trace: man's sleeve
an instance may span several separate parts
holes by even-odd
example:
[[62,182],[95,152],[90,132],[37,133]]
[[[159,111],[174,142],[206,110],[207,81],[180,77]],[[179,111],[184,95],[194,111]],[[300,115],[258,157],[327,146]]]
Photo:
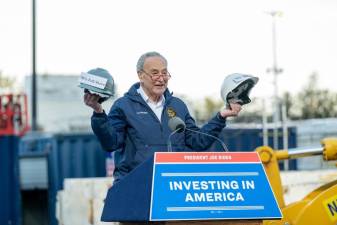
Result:
[[91,118],[91,125],[94,133],[99,140],[104,150],[109,151],[113,151],[121,148],[124,143],[125,135],[126,122],[124,114],[122,110],[115,103],[111,109],[108,116],[105,112],[101,113],[96,113],[94,112]]
[[[220,114],[218,113],[210,120],[203,126],[202,125],[201,129],[197,126],[196,125],[194,120],[190,115],[188,112],[185,119],[186,126],[189,130],[190,129],[211,135],[216,137],[220,134],[222,130],[226,125],[226,118],[222,118]],[[208,136],[204,134],[200,134],[186,130],[185,137],[186,145],[190,148],[195,151],[202,151],[208,149],[216,140],[215,138]]]

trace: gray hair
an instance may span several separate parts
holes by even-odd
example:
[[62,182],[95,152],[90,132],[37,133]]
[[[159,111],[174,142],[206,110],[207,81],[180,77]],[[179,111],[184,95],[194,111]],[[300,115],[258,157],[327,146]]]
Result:
[[137,73],[142,71],[144,66],[145,60],[150,57],[158,57],[162,58],[164,62],[166,65],[167,67],[167,62],[166,58],[159,53],[154,51],[152,52],[148,52],[143,54],[143,56],[142,54],[138,60],[136,67],[137,69]]

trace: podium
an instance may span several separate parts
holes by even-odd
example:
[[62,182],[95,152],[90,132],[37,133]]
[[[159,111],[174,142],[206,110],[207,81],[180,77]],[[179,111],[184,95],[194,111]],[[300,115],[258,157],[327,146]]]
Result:
[[107,194],[101,220],[105,222],[126,222],[135,224],[150,221],[158,221],[170,225],[213,225],[217,224],[236,225],[262,225],[262,219],[278,219],[282,218],[281,212],[278,206],[257,153],[253,152],[246,153],[204,152],[185,152],[175,153],[159,152],[136,168],[125,177],[111,187]]
[[230,220],[232,221],[226,220],[223,220],[219,221],[188,221],[170,222],[166,222],[165,225],[263,225],[262,220]]
[[[261,225],[263,224],[261,220],[235,220],[231,221],[227,220],[225,221],[182,221],[168,222],[164,222],[158,223],[161,225]],[[130,222],[126,223],[123,223],[123,225],[139,225],[139,223],[137,222]],[[150,225],[155,225],[155,223],[153,224],[153,223]]]

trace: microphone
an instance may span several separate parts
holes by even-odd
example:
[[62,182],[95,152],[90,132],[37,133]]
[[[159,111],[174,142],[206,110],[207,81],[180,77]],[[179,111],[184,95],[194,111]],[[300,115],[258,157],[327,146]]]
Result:
[[170,118],[168,122],[169,129],[170,128],[172,131],[176,131],[178,133],[183,132],[185,130],[186,126],[184,121],[180,118],[175,116],[175,117]]
[[174,118],[169,119],[168,124],[169,128],[173,131],[169,136],[168,141],[168,151],[171,152],[172,152],[172,148],[171,137],[173,134],[182,132],[185,130],[204,135],[211,137],[216,140],[220,143],[222,147],[225,152],[229,152],[229,151],[226,145],[222,140],[217,137],[213,135],[209,134],[199,131],[194,130],[187,128],[185,123],[181,118],[177,117],[172,117]]

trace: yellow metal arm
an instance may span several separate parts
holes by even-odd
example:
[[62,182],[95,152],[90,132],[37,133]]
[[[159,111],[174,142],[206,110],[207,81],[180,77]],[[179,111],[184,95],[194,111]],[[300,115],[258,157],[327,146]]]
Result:
[[[317,225],[317,221],[322,222],[322,224],[331,225],[337,222],[337,203],[337,181],[334,181],[319,188],[314,191],[301,201],[285,206],[283,195],[283,191],[278,162],[279,160],[283,160],[304,157],[318,155],[322,155],[323,159],[327,161],[333,160],[337,160],[337,138],[326,138],[321,141],[322,146],[314,148],[297,148],[288,150],[280,150],[276,151],[267,146],[263,146],[256,149],[260,157],[271,185],[280,208],[281,207],[284,218],[281,220],[266,220],[262,223],[265,225],[282,225],[286,224],[297,225]],[[329,211],[331,215],[329,220],[328,215]],[[324,207],[331,210],[324,210]]]
[[337,138],[326,138],[322,140],[321,143],[324,149],[323,152],[323,156],[324,160],[328,161],[331,160],[337,160]]
[[263,146],[256,149],[260,157],[267,175],[269,181],[274,193],[279,206],[281,208],[285,206],[285,204],[283,196],[283,190],[282,185],[279,168],[278,164],[278,160],[276,155],[276,151],[275,151],[271,148],[267,146]]

